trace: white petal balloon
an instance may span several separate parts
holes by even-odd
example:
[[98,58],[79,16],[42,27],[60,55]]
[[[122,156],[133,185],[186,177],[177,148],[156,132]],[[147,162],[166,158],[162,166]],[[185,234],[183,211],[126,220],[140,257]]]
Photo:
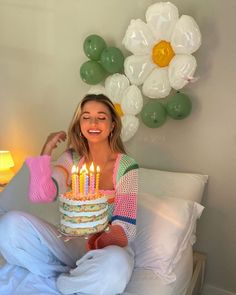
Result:
[[198,26],[194,19],[192,17],[185,15],[183,15],[178,21],[173,32],[173,34],[171,40],[171,44],[176,54],[191,54],[197,50],[200,47],[201,43],[201,34]]
[[124,66],[124,70],[125,74],[129,79],[132,84],[138,85],[138,86],[143,84],[143,83],[147,77],[155,67],[155,66],[149,57],[141,55],[131,55],[125,59]]
[[168,72],[167,68],[157,68],[159,69],[154,69],[153,71],[144,82],[142,90],[144,94],[148,97],[153,98],[163,98],[167,96],[170,92],[171,88],[168,76]]
[[121,103],[121,107],[124,114],[127,114],[136,115],[140,112],[141,112],[143,105],[143,98],[141,92],[137,86],[133,85],[130,85],[124,92],[123,97]]
[[141,92],[139,88],[135,85],[131,85],[128,79],[125,75],[116,73],[108,77],[105,81],[105,89],[107,94],[111,99],[115,105],[116,111],[120,115],[122,123],[122,137],[123,141],[128,141],[135,134],[138,129],[139,125],[139,119],[135,115],[141,112],[143,105],[143,97]]
[[190,16],[186,15],[179,16],[178,8],[173,4],[169,2],[157,2],[147,8],[146,15],[146,25],[141,19],[132,20],[125,34],[123,41],[124,46],[133,54],[125,59],[124,66],[125,73],[131,83],[139,86],[143,84],[142,91],[147,97],[154,98],[163,98],[170,94],[171,88],[180,89],[186,85],[190,81],[194,81],[193,76],[197,64],[195,58],[191,55],[201,46],[201,34],[198,26],[194,19]]
[[146,20],[148,25],[151,29],[154,35],[156,40],[165,40],[169,41],[171,38],[172,33],[175,25],[178,19],[179,19],[179,15],[178,10],[176,6],[169,2],[163,3],[164,2],[159,2],[149,6],[149,7],[146,12]]
[[196,69],[197,64],[196,61],[195,57],[191,55],[176,55],[172,60],[169,67],[169,79],[171,87],[177,90],[181,89],[182,88],[192,79]]
[[122,128],[121,137],[123,141],[124,142],[125,142],[132,138],[137,131],[139,127],[139,122],[138,118],[132,115],[125,115],[121,118],[122,124]]
[[154,38],[152,35],[151,31],[147,25],[146,23],[139,19],[135,20],[131,20],[130,24],[127,30],[124,38],[122,42],[126,48],[134,54],[137,55],[144,55],[149,54],[150,51],[154,43]]
[[126,88],[130,85],[128,78],[124,75],[120,74],[117,73],[108,77],[105,81],[105,88],[108,96],[113,102],[114,103],[120,103],[123,96],[123,93]]

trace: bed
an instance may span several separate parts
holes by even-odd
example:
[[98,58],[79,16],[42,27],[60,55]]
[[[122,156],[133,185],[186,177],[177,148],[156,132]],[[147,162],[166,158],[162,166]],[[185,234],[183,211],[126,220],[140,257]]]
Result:
[[[164,171],[144,168],[140,168],[139,175],[139,185],[137,231],[137,237],[131,246],[135,252],[135,267],[130,281],[123,295],[151,295],[155,294],[166,295],[189,295],[198,294],[203,278],[204,258],[201,254],[193,252],[193,245],[196,240],[196,226],[204,208],[200,203],[208,177],[200,174]],[[54,224],[58,224],[58,213],[57,202],[49,204],[30,204],[27,199],[27,193],[29,173],[27,168],[24,164],[19,171],[5,189],[0,194],[0,214],[13,209],[22,210],[42,218]],[[23,270],[19,273],[12,267],[7,269],[6,265],[0,268],[0,278],[4,278],[6,286],[12,275],[17,277],[21,287],[17,288],[19,284],[15,281],[14,292],[6,288],[1,294],[11,295],[44,294],[60,294],[55,287],[55,282],[45,280],[38,281]],[[0,264],[4,265],[4,260],[0,257]],[[22,278],[26,281],[26,285],[22,284]]]

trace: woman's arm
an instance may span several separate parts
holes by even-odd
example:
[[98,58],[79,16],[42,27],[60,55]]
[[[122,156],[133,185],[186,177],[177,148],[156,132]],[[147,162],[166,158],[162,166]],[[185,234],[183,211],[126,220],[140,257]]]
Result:
[[57,144],[66,139],[66,134],[62,131],[60,131],[49,135],[43,148],[40,156],[26,159],[26,164],[28,167],[30,172],[29,193],[28,193],[30,201],[35,202],[49,202],[53,201],[57,197],[59,187],[64,192],[70,184],[70,179],[69,181],[70,173],[68,172],[72,165],[72,159],[67,151],[59,158],[54,167],[52,167],[51,160],[51,156],[52,152],[57,146]]
[[63,131],[58,131],[60,132],[55,132],[50,134],[47,138],[45,143],[40,154],[41,155],[47,155],[51,156],[54,149],[58,147],[56,146],[63,141],[65,141],[67,136],[66,137],[66,133]]
[[54,182],[52,178],[51,160],[51,156],[45,155],[42,156],[27,158],[25,162],[30,172],[29,186],[28,191],[28,196],[31,202],[52,202],[55,198],[57,194],[57,187]]
[[112,219],[112,225],[116,225],[120,226],[123,230],[125,234],[127,239],[127,243],[131,242],[135,238],[136,232],[136,227],[137,205],[138,183],[138,166],[136,163],[132,163],[126,170],[124,174],[121,177],[117,185],[116,191],[115,206]]
[[138,166],[136,162],[132,159],[124,155],[123,159],[121,159],[120,167],[119,167],[117,175],[116,195],[115,202],[115,206],[114,210],[111,224],[108,232],[99,233],[93,236],[88,240],[87,247],[88,250],[94,249],[103,248],[109,245],[117,245],[123,247],[127,246],[129,242],[133,240],[135,236],[136,232],[136,224],[137,204],[138,182]]

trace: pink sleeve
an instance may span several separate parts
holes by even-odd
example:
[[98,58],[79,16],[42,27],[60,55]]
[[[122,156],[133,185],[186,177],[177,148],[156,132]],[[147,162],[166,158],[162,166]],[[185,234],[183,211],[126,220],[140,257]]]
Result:
[[55,198],[57,194],[57,188],[51,176],[52,175],[51,164],[51,157],[47,155],[43,155],[43,156],[34,157],[26,159],[26,165],[28,166],[30,173],[30,179],[29,183],[28,196],[30,201],[35,203],[44,202],[52,202]]

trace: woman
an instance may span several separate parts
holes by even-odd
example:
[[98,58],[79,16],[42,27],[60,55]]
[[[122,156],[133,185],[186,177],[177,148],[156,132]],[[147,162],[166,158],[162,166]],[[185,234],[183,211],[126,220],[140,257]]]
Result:
[[[6,260],[10,263],[21,266],[36,274],[45,277],[58,276],[57,287],[64,294],[102,294],[106,295],[122,293],[131,276],[134,263],[134,255],[128,244],[135,238],[136,211],[137,207],[136,201],[138,176],[137,175],[138,167],[135,161],[125,154],[124,148],[120,138],[121,122],[111,101],[105,95],[87,95],[79,105],[74,114],[68,133],[68,150],[63,153],[51,171],[51,155],[58,143],[66,140],[66,134],[62,131],[50,135],[45,144],[39,157],[26,159],[26,163],[30,171],[30,178],[29,197],[32,202],[52,202],[58,194],[67,191],[71,184],[71,169],[74,163],[80,166],[85,163],[89,166],[92,162],[101,167],[100,182],[100,187],[109,197],[109,209],[111,215],[109,231],[95,234],[89,237],[85,245],[88,252],[84,255],[84,241],[80,238],[70,239],[68,243],[58,237],[58,233],[56,228],[37,218],[25,213],[13,211],[6,214],[0,219],[0,235],[4,233],[5,242],[0,242],[0,251]],[[7,227],[9,231],[4,232]],[[14,243],[11,242],[14,236]]]

